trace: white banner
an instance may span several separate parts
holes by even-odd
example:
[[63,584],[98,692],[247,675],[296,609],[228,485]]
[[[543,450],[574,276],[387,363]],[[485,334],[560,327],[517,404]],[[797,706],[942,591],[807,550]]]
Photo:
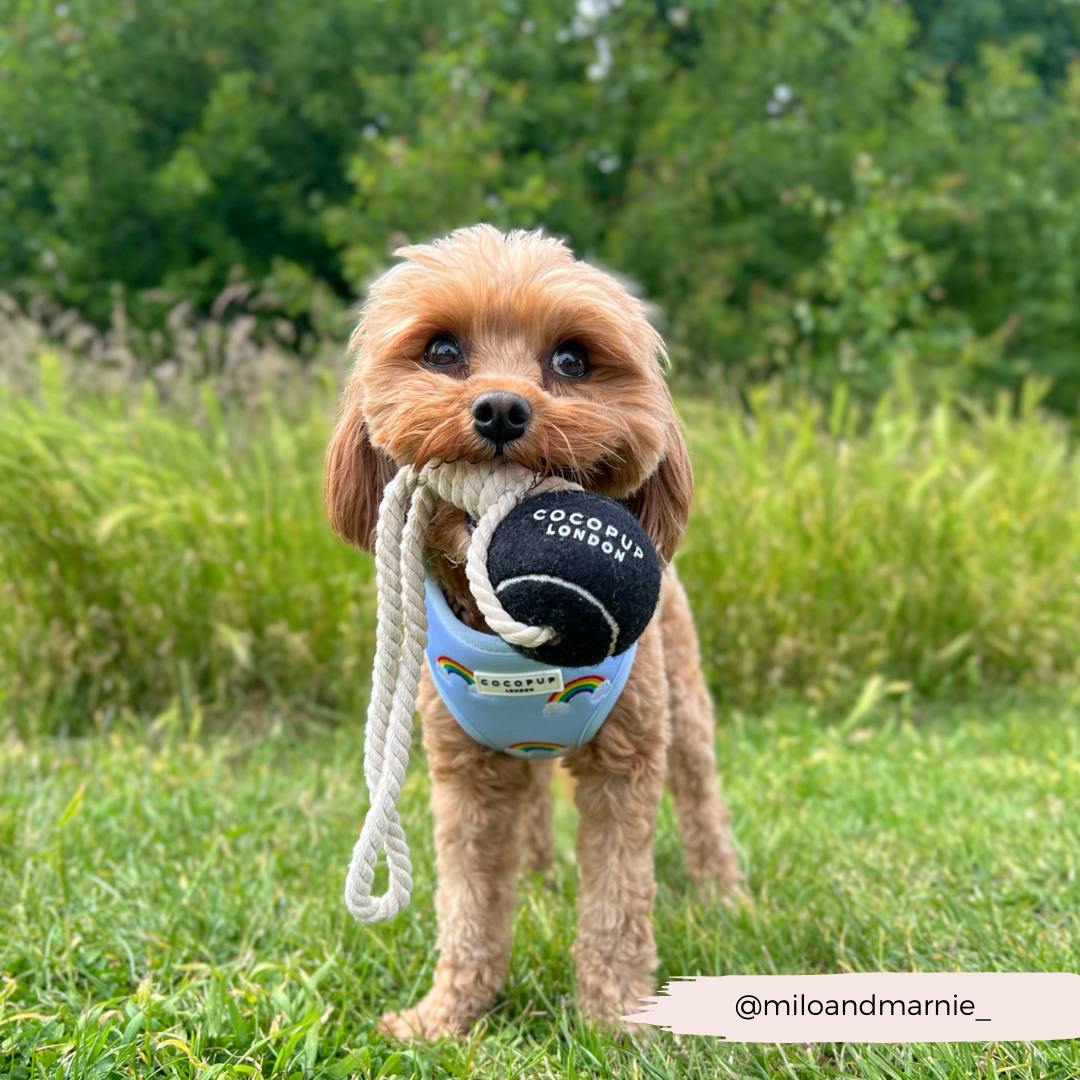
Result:
[[704,976],[673,980],[638,1013],[622,1018],[630,1022],[660,1026],[679,1034],[710,1035],[740,1042],[864,1042],[871,1043],[1054,1040],[1080,1037],[1080,973],[964,973],[864,973],[787,976]]

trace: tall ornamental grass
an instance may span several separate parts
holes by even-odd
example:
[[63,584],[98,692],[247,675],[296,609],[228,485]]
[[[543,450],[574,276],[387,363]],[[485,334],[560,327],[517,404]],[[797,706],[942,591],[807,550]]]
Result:
[[[159,715],[193,726],[205,715],[237,712],[358,719],[368,690],[374,619],[372,561],[339,541],[328,528],[320,491],[334,398],[332,379],[260,408],[223,407],[208,387],[196,412],[162,405],[155,390],[139,398],[65,396],[59,371],[46,360],[33,396],[0,390],[0,725],[28,730],[78,731],[120,723],[130,714]],[[709,677],[722,705],[746,707],[793,694],[825,706],[867,707],[887,693],[931,695],[1018,682],[1032,684],[1068,680],[1080,666],[1080,473],[1065,426],[1039,412],[1032,393],[1018,410],[942,402],[928,409],[898,391],[861,418],[840,394],[830,414],[810,401],[786,403],[764,391],[745,408],[700,400],[682,402],[697,478],[695,509],[678,565],[694,603]]]
[[705,657],[718,697],[731,703],[754,703],[790,690],[823,704],[858,692],[863,706],[887,692],[935,693],[1013,683],[1036,684],[1066,679],[1080,671],[1080,469],[1066,427],[1037,408],[1038,388],[1030,386],[1017,411],[1004,396],[992,411],[970,403],[939,403],[925,411],[904,390],[883,397],[869,417],[860,418],[841,392],[829,413],[813,401],[782,407],[764,389],[752,400],[752,421],[735,411],[686,403],[684,409],[698,484],[694,514],[678,564],[695,604]]
[[168,412],[151,392],[137,402],[65,403],[55,379],[46,372],[39,402],[0,392],[0,703],[8,720],[27,728],[82,730],[90,724],[109,726],[123,710],[172,711],[189,724],[198,723],[203,709],[360,709],[372,653],[371,563],[333,536],[322,503],[321,472],[334,394],[314,394],[302,408],[223,411],[210,387],[204,388],[202,412],[193,419]]

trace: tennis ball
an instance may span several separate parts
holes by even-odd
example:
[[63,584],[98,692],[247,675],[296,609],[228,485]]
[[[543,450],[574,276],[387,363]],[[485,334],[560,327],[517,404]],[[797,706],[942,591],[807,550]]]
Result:
[[554,640],[534,648],[513,646],[531,660],[562,667],[587,667],[626,650],[640,637],[654,613],[659,597],[661,573],[658,557],[645,530],[631,513],[614,500],[588,492],[561,491],[524,499],[497,527],[489,544],[487,566],[490,580],[506,612],[519,621],[534,626],[550,626],[557,632]]

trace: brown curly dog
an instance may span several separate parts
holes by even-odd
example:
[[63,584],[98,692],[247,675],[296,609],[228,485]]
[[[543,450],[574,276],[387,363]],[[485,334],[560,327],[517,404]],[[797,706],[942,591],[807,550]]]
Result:
[[[542,474],[555,473],[624,503],[641,521],[667,565],[685,529],[692,493],[691,467],[663,375],[667,350],[640,302],[614,277],[575,259],[563,244],[538,232],[501,233],[488,225],[396,252],[405,258],[373,285],[353,342],[356,357],[328,455],[326,498],[333,526],[341,537],[370,552],[383,487],[400,465],[438,459],[484,461],[499,453]],[[651,992],[651,973],[657,962],[650,912],[655,892],[652,844],[664,778],[672,791],[687,868],[696,882],[731,889],[739,879],[726,808],[717,789],[713,715],[688,602],[672,566],[666,566],[657,614],[640,640],[634,669],[617,703],[593,740],[565,755],[580,816],[577,838],[580,891],[575,956],[580,1008],[584,1016],[607,1024]],[[530,866],[542,868],[551,860],[551,764],[503,755],[472,740],[445,707],[425,669],[418,699],[431,778],[438,874],[436,901],[439,955],[432,988],[415,1008],[382,1017],[381,1028],[402,1037],[460,1034],[491,1007],[505,980],[522,835],[530,846]],[[463,566],[471,531],[463,513],[445,503],[437,512],[428,554],[434,574],[457,617],[475,630],[489,631],[471,596]],[[474,415],[475,399],[493,391],[496,408]]]

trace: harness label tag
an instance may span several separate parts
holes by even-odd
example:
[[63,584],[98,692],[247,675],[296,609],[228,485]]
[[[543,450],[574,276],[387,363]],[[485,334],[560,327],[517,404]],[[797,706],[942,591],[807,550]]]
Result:
[[562,691],[564,686],[561,668],[550,669],[517,674],[513,673],[487,673],[474,670],[475,689],[480,695],[495,696],[548,695]]

